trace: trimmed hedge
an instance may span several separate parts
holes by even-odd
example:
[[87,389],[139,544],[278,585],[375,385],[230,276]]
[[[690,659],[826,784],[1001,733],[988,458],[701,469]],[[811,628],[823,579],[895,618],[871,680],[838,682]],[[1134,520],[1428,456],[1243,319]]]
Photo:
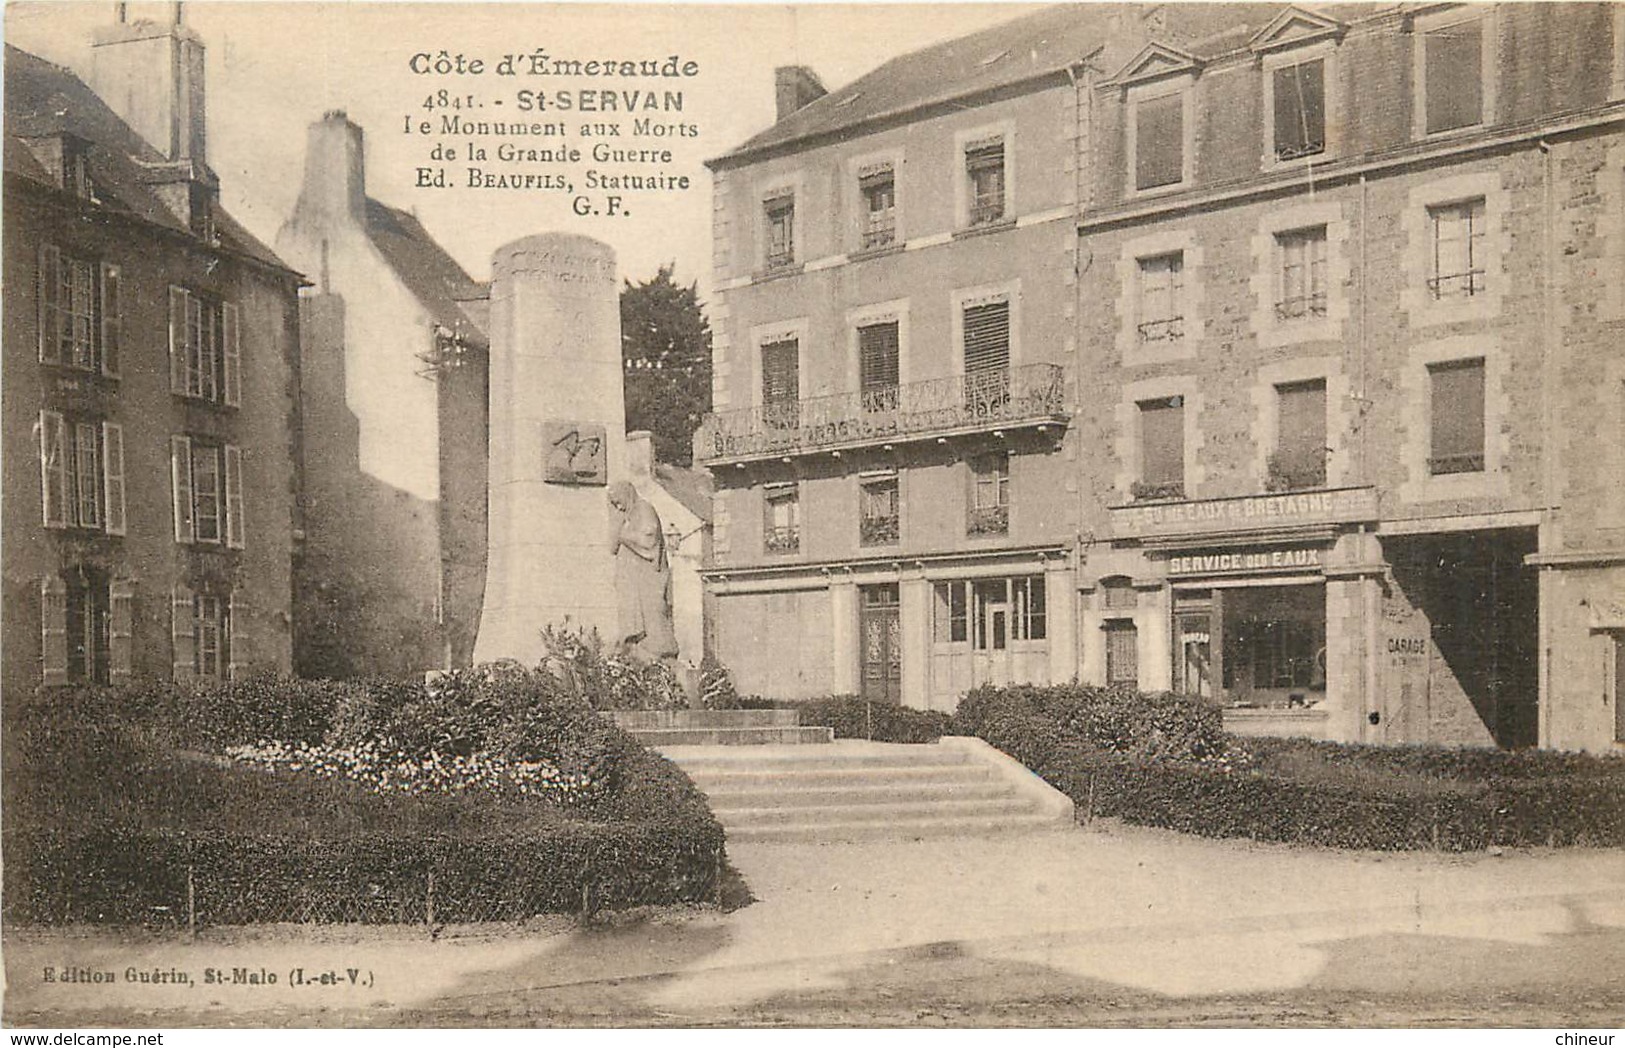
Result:
[[[185,921],[188,871],[200,921],[210,923],[277,921],[422,921],[428,916],[432,872],[435,921],[511,920],[536,914],[707,900],[714,895],[724,860],[723,833],[702,796],[679,769],[588,709],[540,695],[542,674],[518,670],[516,676],[430,691],[421,686],[262,680],[203,693],[146,685],[129,689],[56,690],[42,703],[6,713],[3,824],[5,921],[41,923]],[[206,753],[280,727],[306,740],[362,733],[367,723],[384,731],[415,730],[425,740],[538,754],[592,770],[603,786],[567,804],[497,795],[380,796],[353,783],[282,768],[272,771],[236,766]],[[481,726],[464,732],[473,711],[489,715]],[[274,713],[254,707],[266,700],[286,700]]]
[[[1073,799],[1081,814],[1108,816],[1192,834],[1380,850],[1433,848],[1459,852],[1492,846],[1561,845],[1625,845],[1625,766],[1621,762],[1569,756],[1551,760],[1522,754],[1500,755],[1514,772],[1498,775],[1494,752],[1464,756],[1459,751],[1416,748],[1404,755],[1374,747],[1228,737],[1224,752],[1199,759],[1174,759],[1103,750],[1067,727],[1052,712],[1078,697],[1056,694],[1070,689],[980,688],[964,700],[955,721],[959,731],[978,736],[1018,760]],[[1332,751],[1368,774],[1310,776],[1281,774],[1249,748],[1258,741],[1264,753],[1306,748],[1311,752]],[[1402,769],[1430,764],[1437,768],[1482,769],[1477,779],[1419,775]],[[1538,777],[1526,773],[1536,766],[1551,770]]]

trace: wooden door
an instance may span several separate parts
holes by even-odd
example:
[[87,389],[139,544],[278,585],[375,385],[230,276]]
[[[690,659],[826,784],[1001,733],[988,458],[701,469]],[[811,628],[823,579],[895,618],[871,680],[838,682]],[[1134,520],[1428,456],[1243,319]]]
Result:
[[861,696],[870,701],[901,704],[901,649],[899,595],[895,584],[862,587],[860,609],[861,660],[860,669]]

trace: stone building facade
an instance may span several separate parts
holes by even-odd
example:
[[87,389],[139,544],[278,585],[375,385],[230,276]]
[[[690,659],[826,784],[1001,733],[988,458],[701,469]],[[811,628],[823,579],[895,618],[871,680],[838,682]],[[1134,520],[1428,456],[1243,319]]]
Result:
[[277,251],[309,274],[314,285],[301,297],[307,447],[304,515],[309,536],[298,567],[299,670],[312,676],[397,675],[469,665],[478,628],[486,571],[488,372],[488,288],[472,279],[409,213],[366,196],[364,131],[336,110],[309,128],[304,179],[294,211],[277,236]]
[[179,21],[116,23],[97,34],[90,83],[30,54],[8,47],[5,68],[3,420],[4,692],[9,701],[42,684],[226,677],[253,670],[291,669],[291,565],[301,529],[297,506],[301,453],[297,290],[300,278],[218,206],[218,183],[206,157],[202,42]]
[[[1235,729],[1371,741],[1606,749],[1625,737],[1620,695],[1625,593],[1622,343],[1625,21],[1613,5],[1366,5],[1315,10],[1266,4],[1052,10],[900,60],[794,114],[717,164],[719,322],[715,432],[735,432],[721,406],[758,408],[752,457],[697,445],[718,477],[717,551],[712,568],[722,658],[798,617],[803,667],[829,651],[829,675],[761,676],[763,690],[854,691],[862,612],[838,605],[836,582],[860,571],[914,580],[914,632],[903,600],[903,702],[951,707],[964,687],[926,684],[938,637],[979,627],[956,625],[958,605],[932,602],[960,498],[923,480],[931,456],[974,458],[949,432],[906,446],[888,433],[803,455],[808,416],[825,421],[812,396],[858,389],[861,354],[838,334],[872,301],[909,304],[909,375],[973,374],[955,313],[962,288],[1012,288],[1011,362],[1051,361],[1065,378],[1063,408],[1039,420],[1055,443],[1028,452],[1004,416],[983,429],[1010,455],[1009,529],[994,562],[1033,542],[1056,583],[1046,589],[1048,677],[1183,691],[1223,704]],[[877,445],[922,526],[888,560],[856,560],[812,529],[821,490],[858,489]],[[894,139],[902,249],[868,261],[838,239],[863,217],[864,178]],[[999,134],[1016,221],[994,233],[955,227],[978,202],[973,166]],[[772,485],[798,481],[808,552],[770,557],[753,537],[773,529]],[[788,402],[762,349],[791,334],[802,340],[798,415],[762,410],[764,401]],[[804,221],[781,274],[762,262],[779,242],[786,197]],[[1014,59],[1024,77],[977,95],[977,77]],[[839,532],[861,515],[851,497],[823,511]],[[728,597],[749,587],[759,607],[733,620]],[[1071,241],[1040,244],[1054,207]],[[1042,538],[1017,526],[1036,509]]]

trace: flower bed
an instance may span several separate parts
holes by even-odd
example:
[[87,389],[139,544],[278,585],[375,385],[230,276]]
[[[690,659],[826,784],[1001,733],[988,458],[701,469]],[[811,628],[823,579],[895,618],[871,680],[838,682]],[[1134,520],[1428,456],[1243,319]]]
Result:
[[539,914],[710,899],[723,861],[723,832],[686,775],[587,708],[552,674],[509,666],[422,683],[259,680],[193,692],[158,684],[122,689],[55,689],[25,708],[7,708],[4,738],[4,916],[8,922],[149,922],[185,914],[189,896],[202,922],[504,920]]

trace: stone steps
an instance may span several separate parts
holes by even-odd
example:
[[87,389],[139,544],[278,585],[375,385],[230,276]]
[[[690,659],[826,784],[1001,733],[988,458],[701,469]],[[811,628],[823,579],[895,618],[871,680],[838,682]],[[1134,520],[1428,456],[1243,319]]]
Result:
[[779,727],[767,726],[763,727],[715,727],[634,729],[629,732],[646,746],[657,748],[680,746],[750,746],[829,743],[834,741],[833,729],[828,727],[805,727],[797,726]]
[[705,710],[609,711],[610,718],[646,746],[661,748],[673,746],[741,746],[828,744],[834,740],[833,728],[799,726],[799,712],[792,709],[766,710]]
[[820,746],[767,746],[736,749],[724,746],[674,746],[662,750],[705,792],[730,841],[830,841],[914,838],[1040,831],[1073,825],[1072,803],[1007,757],[978,740],[949,738],[933,745],[895,745],[843,740]]

